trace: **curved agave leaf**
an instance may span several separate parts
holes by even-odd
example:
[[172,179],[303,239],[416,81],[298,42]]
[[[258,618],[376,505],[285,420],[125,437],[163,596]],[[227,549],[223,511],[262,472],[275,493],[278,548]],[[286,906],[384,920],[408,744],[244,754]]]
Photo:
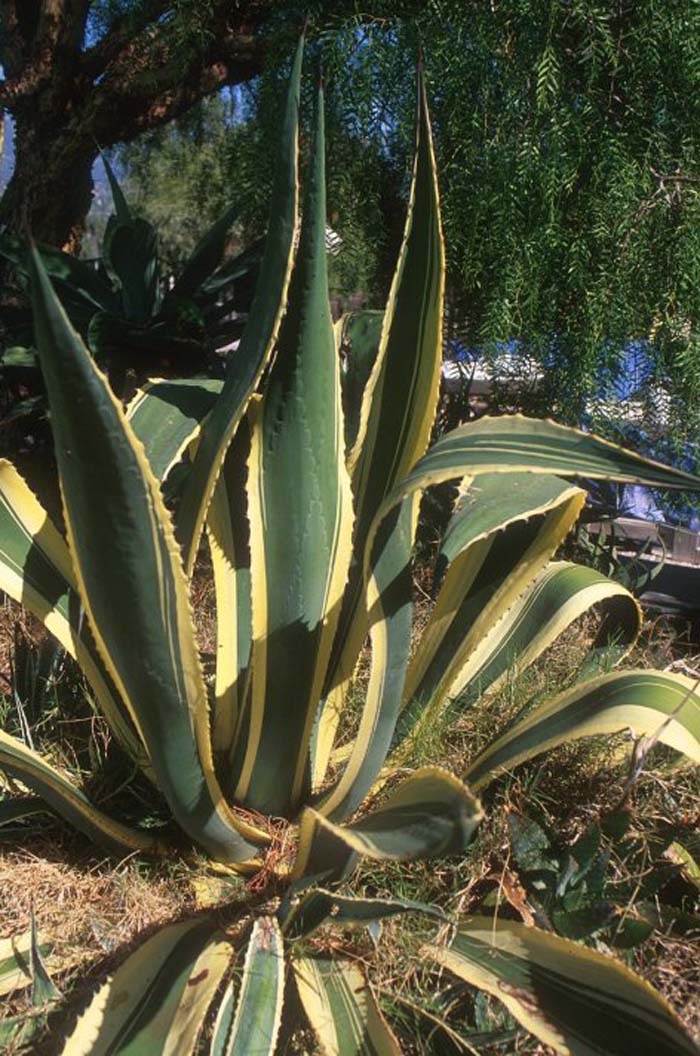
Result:
[[334,324],[336,342],[343,366],[341,377],[344,419],[345,445],[348,457],[354,446],[359,429],[363,398],[375,362],[379,353],[384,314],[381,310],[365,310],[347,312]]
[[579,671],[579,679],[596,674],[618,662],[627,654],[637,638],[641,624],[641,611],[635,598],[623,587],[592,569],[567,562],[553,562],[541,574],[501,621],[483,641],[462,670],[451,689],[451,695],[459,699],[460,708],[466,706],[479,695],[498,687],[510,670],[523,671],[577,618],[594,606],[602,607],[603,615],[596,637]]
[[233,952],[231,942],[208,921],[200,918],[165,927],[138,947],[97,992],[66,1042],[62,1056],[159,1056],[193,1052],[210,1005],[229,966]]
[[408,860],[453,854],[465,850],[483,816],[480,803],[463,783],[440,767],[425,767],[416,771],[396,788],[380,807],[348,826],[337,825],[312,808],[307,808],[301,816],[298,851],[292,874],[295,879],[318,877],[326,881],[342,879],[353,870],[358,854],[376,860]]
[[[119,312],[118,298],[94,269],[73,255],[54,247],[41,245],[37,248],[47,272],[66,298],[68,310],[73,319],[75,309],[87,323],[96,310]],[[0,256],[10,262],[23,276],[28,277],[30,272],[29,259],[25,241],[4,232],[0,238]]]
[[530,419],[520,415],[485,417],[451,431],[438,440],[385,500],[375,516],[364,553],[364,568],[370,569],[374,546],[384,520],[407,496],[419,494],[428,487],[453,479],[499,473],[563,474],[568,476],[628,481],[656,486],[700,490],[700,478],[686,472],[668,467],[587,433],[546,420]]
[[645,669],[608,674],[576,686],[536,709],[489,746],[468,768],[466,778],[475,789],[484,786],[497,774],[562,743],[593,734],[611,734],[630,729],[638,736],[654,737],[700,764],[700,693],[695,682],[681,675]]
[[631,482],[653,486],[694,490],[700,489],[700,478],[687,472],[669,467],[577,429],[547,420],[533,419],[520,415],[505,415],[498,417],[483,417],[444,434],[387,497],[375,519],[375,527],[393,506],[410,493],[452,479],[489,473],[533,472],[585,478]]
[[427,945],[422,953],[447,968],[464,981],[496,996],[526,1029],[563,1056],[697,1056],[699,1050],[688,1037],[671,1007],[655,990],[622,964],[573,942],[518,923],[475,917],[461,925],[448,946]]
[[[412,602],[411,557],[418,503],[411,497],[388,519],[383,529],[383,545],[375,548],[375,559],[367,592],[372,650],[370,675],[360,722],[347,763],[338,781],[322,794],[318,806],[319,811],[336,821],[349,816],[360,805],[371,788],[384,763],[392,741],[401,706],[410,647]],[[331,696],[320,716],[313,747],[316,783],[320,784],[330,758],[339,714],[333,710],[342,699],[339,694]]]
[[543,653],[572,622],[595,606],[600,606],[603,614],[596,637],[581,667],[579,678],[587,677],[617,663],[629,652],[639,633],[642,615],[638,602],[627,589],[593,569],[568,562],[551,562],[479,645],[451,687],[450,697],[459,697],[460,707],[465,707],[477,696],[497,688],[510,670],[521,672]]
[[550,474],[567,473],[571,475],[636,481],[673,487],[700,489],[700,478],[643,458],[600,439],[570,428],[519,416],[506,416],[496,419],[483,419],[452,431],[438,441],[384,501],[374,519],[364,551],[365,579],[370,582],[376,548],[384,544],[385,521],[410,498],[414,501],[426,487],[448,480],[497,472]]
[[396,1038],[383,1015],[371,989],[361,970],[352,962],[319,957],[296,958],[292,963],[297,990],[305,1013],[315,1033],[321,1052],[327,1056],[401,1056],[401,1051]]
[[238,820],[225,801],[214,773],[206,692],[198,654],[186,582],[169,517],[157,482],[117,401],[67,319],[36,256],[32,288],[38,348],[50,403],[70,553],[80,592],[100,654],[147,747],[158,782],[180,826],[216,858],[238,862],[255,856],[255,846],[248,841],[250,826]]
[[208,508],[226,451],[271,355],[286,303],[298,226],[298,120],[303,37],[300,41],[292,70],[282,132],[280,161],[277,167],[271,203],[270,222],[257,286],[248,321],[236,354],[230,357],[223,391],[204,429],[178,514],[177,535],[182,545],[188,573],[193,567]]
[[488,538],[494,533],[516,523],[526,523],[535,518],[544,516],[573,498],[585,497],[585,491],[557,477],[527,473],[509,473],[505,474],[483,474],[476,478],[468,477],[463,480],[455,507],[443,537],[435,568],[435,587],[440,586],[448,567],[465,551],[477,542]]
[[281,1023],[285,978],[285,968],[283,940],[277,921],[269,916],[256,919],[249,940],[233,1015],[235,987],[233,979],[228,985],[215,1026],[210,1050],[211,1056],[273,1056]]
[[135,434],[143,444],[145,453],[154,474],[161,482],[166,479],[170,471],[199,433],[204,420],[210,412],[224,384],[219,379],[153,379],[137,392],[127,408],[127,417]]
[[224,755],[226,769],[230,773],[239,722],[246,715],[245,708],[248,699],[251,645],[252,641],[252,611],[250,569],[250,533],[247,511],[248,498],[246,490],[247,464],[250,452],[249,419],[245,416],[226,455],[207,515],[207,527],[216,597],[217,627],[215,700],[212,721],[212,738],[215,751]]
[[232,307],[237,311],[243,308],[247,312],[249,308],[248,304],[241,305],[236,296],[230,299],[230,292],[235,289],[237,281],[245,277],[252,282],[258,275],[264,250],[265,241],[264,237],[256,240],[240,253],[224,262],[209,278],[205,279],[197,293],[196,301],[209,325],[230,314]]
[[[596,674],[620,661],[634,644],[641,626],[641,610],[635,598],[621,585],[592,569],[569,562],[551,562],[502,616],[490,626],[472,650],[465,654],[461,667],[455,666],[457,673],[445,692],[459,710],[463,710],[489,691],[494,691],[512,671],[521,673],[543,653],[573,621],[595,606],[602,608],[602,617],[598,632],[579,672],[580,678]],[[407,693],[407,702],[398,725],[395,744],[399,744],[410,734],[415,735],[422,724],[431,720],[441,702],[439,695],[409,698]]]
[[[374,570],[375,578],[384,571],[379,601],[388,611],[372,609],[372,675],[358,735],[342,778],[320,801],[319,810],[336,820],[353,812],[373,785],[392,743],[401,743],[419,722],[431,720],[432,704],[472,683],[483,688],[506,671],[522,652],[522,667],[531,662],[579,613],[604,598],[618,598],[595,643],[599,662],[635,638],[639,617],[638,608],[628,592],[591,572],[549,577],[534,594],[526,590],[575,521],[585,496],[581,490],[555,478],[516,474],[507,476],[506,503],[499,502],[498,476],[480,478],[469,503],[463,503],[451,521],[441,555],[442,563],[452,562],[410,668],[402,697],[401,683],[410,639],[410,578],[408,574],[413,532],[405,526],[402,545],[397,532],[390,534],[396,559],[390,564],[382,552]],[[404,610],[393,613],[385,599],[398,606],[401,563],[408,581],[404,583]],[[331,738],[321,719],[319,745],[329,758]],[[619,648],[610,642],[619,636]]]
[[136,851],[147,852],[157,851],[159,847],[157,839],[149,833],[123,825],[92,805],[82,791],[36,752],[5,732],[0,731],[0,770],[14,777],[42,798],[50,808],[93,840],[122,856]]
[[47,629],[78,662],[95,695],[97,705],[126,751],[148,774],[151,770],[144,744],[98,654],[83,613],[67,546],[46,512],[11,463],[0,459],[0,588],[39,619]]
[[289,291],[288,307],[280,330],[276,359],[252,425],[253,439],[249,469],[249,502],[253,633],[250,719],[234,765],[237,778],[236,799],[259,812],[291,816],[310,791],[308,744],[322,690],[351,555],[352,499],[344,458],[340,379],[329,305],[325,241],[326,208],[323,91],[319,87],[315,139],[299,245]]
[[[383,319],[380,344],[368,381],[364,384],[357,436],[349,458],[356,517],[353,548],[359,556],[363,551],[374,515],[385,497],[427,448],[437,406],[442,352],[442,320],[444,285],[444,252],[435,161],[425,87],[421,71],[419,75],[414,168],[402,247]],[[359,558],[351,568],[326,686],[331,720],[340,713],[344,695],[368,630],[368,609],[364,589],[362,564]]]
[[354,924],[365,925],[407,913],[418,913],[445,921],[447,916],[437,907],[420,901],[355,897],[339,895],[323,889],[317,888],[304,894],[297,904],[290,908],[289,912],[281,914],[283,932],[288,939],[296,939],[306,937],[331,918],[334,925]]
[[407,674],[405,697],[409,709],[413,700],[442,701],[483,638],[505,615],[524,590],[542,570],[576,521],[585,501],[585,492],[556,478],[524,474],[481,475],[470,487],[449,524],[438,564],[450,563],[436,603]]
[[32,929],[21,935],[0,940],[0,997],[12,995],[32,985],[31,958],[31,950],[34,943],[45,966],[52,971],[59,967],[58,957],[52,956],[53,946],[50,942],[37,940],[33,943]]
[[223,259],[230,229],[239,211],[238,204],[232,204],[226,208],[222,214],[202,236],[189,257],[168,298],[177,299],[193,297],[205,280],[211,276]]

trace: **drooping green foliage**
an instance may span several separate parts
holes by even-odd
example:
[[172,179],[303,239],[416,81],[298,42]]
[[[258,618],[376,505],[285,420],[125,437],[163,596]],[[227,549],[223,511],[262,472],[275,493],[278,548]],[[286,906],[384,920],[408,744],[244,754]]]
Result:
[[[700,489],[700,480],[566,427],[513,415],[460,427],[429,448],[439,382],[444,262],[437,180],[425,86],[419,75],[415,161],[402,247],[369,372],[342,373],[329,310],[326,266],[323,90],[317,92],[312,160],[299,230],[298,132],[300,45],[285,106],[273,210],[253,309],[239,350],[220,388],[200,379],[154,382],[125,413],[61,305],[38,252],[31,259],[36,340],[49,398],[62,493],[65,534],[59,532],[10,462],[0,465],[0,587],[34,613],[80,662],[99,708],[123,746],[159,789],[184,842],[221,869],[274,878],[274,885],[227,929],[209,913],[162,928],[139,946],[94,993],[64,1042],[67,1056],[209,1052],[272,1055],[299,1021],[333,1054],[400,1054],[400,1043],[351,949],[338,956],[306,939],[323,924],[372,923],[410,911],[454,925],[428,946],[425,957],[501,999],[523,1026],[558,1052],[633,1056],[649,1031],[658,1052],[698,1052],[673,1012],[653,989],[612,960],[540,930],[481,918],[456,921],[435,907],[403,899],[355,897],[337,887],[352,880],[358,860],[391,863],[464,855],[483,817],[482,805],[465,783],[436,764],[405,773],[405,749],[426,722],[449,706],[471,706],[513,667],[524,668],[579,614],[602,602],[607,611],[588,663],[593,670],[622,657],[638,633],[639,611],[630,594],[601,575],[550,560],[581,509],[585,493],[565,478],[587,476]],[[529,715],[478,755],[470,772],[480,786],[549,745],[595,732],[660,725],[657,736],[697,762],[700,696],[686,678],[666,672],[622,673],[587,681]],[[177,850],[172,827],[127,825],[93,803],[68,776],[16,736],[0,733],[0,769],[43,798],[53,811],[112,852],[172,856]],[[411,560],[419,497],[430,485],[461,479],[461,493],[439,557],[437,602],[411,660]],[[210,694],[200,660],[189,590],[204,527],[208,534],[218,616],[215,684]],[[369,677],[358,720],[339,733],[351,683],[368,634],[371,648]],[[185,479],[169,510],[161,494],[190,436],[190,451],[178,467]],[[347,447],[343,411],[360,399],[352,448]],[[601,1011],[593,1022],[582,1011],[591,1004]]]
[[[696,434],[700,377],[697,352],[700,327],[700,112],[700,14],[693,0],[663,5],[651,0],[594,3],[532,0],[493,4],[432,3],[400,13],[370,8],[351,20],[319,13],[317,47],[323,53],[329,121],[329,211],[344,246],[336,261],[345,294],[363,291],[377,308],[390,282],[393,257],[384,247],[398,244],[397,204],[406,192],[405,161],[411,145],[412,83],[405,53],[420,39],[432,100],[448,259],[450,323],[467,346],[496,354],[500,342],[516,341],[547,365],[543,384],[529,394],[532,405],[576,425],[588,397],[617,375],[622,347],[632,339],[650,339],[650,365],[636,394],[649,418],[671,415],[676,440]],[[242,186],[248,223],[260,227],[269,176],[269,131],[275,118],[279,59],[289,48],[283,36],[273,40],[267,73],[241,97],[240,120],[231,131],[228,173]],[[142,145],[138,178],[147,208],[160,153]]]

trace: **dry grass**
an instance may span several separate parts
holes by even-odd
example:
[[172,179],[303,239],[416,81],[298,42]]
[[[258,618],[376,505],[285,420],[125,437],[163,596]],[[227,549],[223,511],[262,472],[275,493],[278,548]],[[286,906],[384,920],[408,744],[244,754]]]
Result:
[[190,594],[193,611],[196,617],[198,645],[205,660],[205,668],[212,667],[206,661],[211,660],[215,657],[217,645],[217,627],[215,589],[209,561],[199,561],[195,567]]
[[[433,901],[452,911],[477,912],[486,892],[497,890],[502,913],[519,919],[517,877],[510,855],[507,816],[511,811],[537,817],[558,833],[563,843],[571,843],[595,821],[603,818],[618,807],[628,769],[632,743],[626,734],[611,738],[597,738],[562,747],[531,762],[500,781],[483,796],[486,816],[468,859],[453,867],[413,868],[408,882],[403,882],[402,896]],[[673,769],[663,748],[650,758],[628,804],[632,817],[632,832],[645,847],[658,831],[673,831],[677,838],[700,831],[700,776],[695,768]],[[567,674],[560,663],[578,642],[561,643],[544,662],[482,706],[465,714],[443,737],[443,765],[457,773],[464,772],[470,759],[519,711],[525,700],[561,688]],[[700,1041],[700,929],[691,937],[657,934],[632,953],[631,966],[660,991],[679,1014],[696,1041]],[[428,997],[435,990],[435,981],[416,960],[416,943],[412,923],[396,922],[385,937],[388,956],[375,962],[376,985],[385,993],[388,1005],[418,992]],[[527,1038],[492,1051],[543,1053],[550,1051]],[[640,666],[656,666],[660,644],[653,641],[651,651],[641,646],[632,662]],[[627,862],[614,860],[610,871],[612,881],[623,885],[634,879]],[[692,657],[683,662],[696,667],[698,658]],[[369,875],[369,884],[372,888],[378,877]],[[700,909],[700,899],[695,899],[695,913]],[[478,1051],[491,1052],[488,1045]]]
[[69,945],[78,952],[84,944],[91,946],[96,939],[107,950],[126,941],[144,927],[172,915],[192,902],[192,892],[186,884],[181,890],[173,873],[160,875],[152,871],[145,873],[128,861],[115,866],[113,862],[87,860],[83,863],[66,863],[66,846],[60,843],[50,844],[42,841],[32,850],[11,851],[4,855],[0,869],[0,927],[6,935],[27,927],[32,907],[43,934],[62,945]]
[[14,650],[16,628],[19,628],[28,640],[38,642],[42,640],[45,634],[39,622],[20,606],[4,595],[0,594],[0,694],[6,693],[12,689],[12,661]]
[[[42,939],[52,941],[63,969],[56,976],[62,991],[81,992],[78,981],[101,976],[122,958],[136,938],[207,903],[223,903],[232,897],[261,897],[258,889],[212,880],[181,863],[162,865],[96,860],[92,846],[57,822],[44,820],[16,827],[5,836],[0,856],[0,936],[25,933],[33,909]],[[510,893],[518,883],[510,859],[507,813],[535,811],[567,841],[573,840],[594,820],[616,807],[624,782],[631,741],[622,737],[579,742],[543,756],[496,783],[484,796],[487,817],[469,854],[460,860],[363,870],[353,888],[377,896],[416,898],[435,902],[454,912],[475,911],[489,891],[497,890],[505,911],[514,914]],[[436,724],[417,746],[410,766],[437,760],[459,775],[481,748],[529,702],[560,690],[568,681],[591,636],[592,625],[583,620],[525,675],[509,681],[499,693],[444,725]],[[406,1052],[432,1052],[416,1040],[410,1006],[416,1002],[443,1015],[435,1000],[438,980],[416,954],[435,929],[418,918],[386,924],[379,958],[368,941],[328,932],[319,941],[344,948],[351,941],[353,954],[365,962],[384,1005],[403,1023]],[[643,840],[663,826],[699,831],[697,770],[669,770],[668,753],[652,756],[631,800],[635,829]],[[667,997],[700,1041],[700,993],[697,942],[658,934],[633,956],[635,967]],[[687,651],[679,657],[677,636],[662,625],[649,625],[628,666],[699,668],[700,658]],[[478,1047],[480,1052],[543,1053],[547,1050],[522,1034],[514,1034],[496,1002],[481,998],[478,1006],[461,996],[455,1010],[472,1021],[475,1009],[492,1030],[505,1031],[505,1047],[493,1048],[485,1037]],[[98,736],[85,713],[67,717],[51,716],[44,732],[47,742],[58,733],[58,756],[76,772],[86,773],[64,746],[76,729],[89,739]],[[203,581],[194,585],[194,607],[200,621],[200,642],[206,654],[216,651],[212,589]],[[0,617],[0,673],[8,681],[15,607],[7,605]],[[419,633],[431,607],[425,582],[417,580],[416,629]],[[363,688],[361,676],[344,730],[347,737],[361,707]],[[21,1000],[8,1006],[9,1013],[22,1007]],[[36,627],[28,620],[27,634],[36,635]],[[626,864],[615,863],[620,878]],[[109,795],[109,782],[97,785]],[[366,657],[360,671],[367,678]]]
[[[615,737],[593,738],[563,746],[536,759],[495,783],[483,795],[486,817],[467,856],[460,860],[363,869],[353,889],[375,897],[401,897],[436,903],[452,913],[478,912],[485,895],[496,890],[502,913],[517,919],[522,892],[511,856],[507,819],[510,812],[535,816],[558,834],[563,844],[575,841],[592,823],[619,809],[634,742],[627,733]],[[465,773],[471,760],[526,707],[560,692],[572,682],[577,665],[593,641],[596,621],[586,616],[567,631],[529,671],[508,681],[500,691],[445,723],[431,723],[406,763],[410,768],[437,760],[457,775]],[[416,1000],[442,1017],[445,1011],[432,1002],[438,988],[436,974],[422,963],[418,951],[433,929],[416,918],[399,918],[384,926],[381,957],[368,957],[368,971],[387,1010],[404,1022],[406,1052],[430,1054],[431,1047],[417,1041],[409,1009]],[[700,775],[695,767],[677,764],[671,753],[661,747],[652,753],[628,803],[631,816],[631,834],[646,848],[659,832],[673,832],[678,839],[700,831]],[[700,1042],[700,929],[691,938],[658,933],[625,959],[667,998],[696,1040]],[[646,622],[641,639],[623,666],[670,669],[694,676],[700,673],[698,647],[680,640],[677,628],[659,620]],[[509,1034],[498,1003],[482,997],[492,1029],[505,1031],[503,1045],[491,1046],[484,1036],[477,1047],[480,1053],[552,1053],[528,1036]],[[628,861],[612,860],[610,882],[623,886],[634,879]],[[430,604],[420,582],[417,587],[417,627],[423,626]],[[700,914],[700,897],[694,911]]]
[[128,861],[115,865],[113,861],[96,861],[86,856],[81,861],[75,850],[62,841],[51,842],[38,839],[24,849],[10,849],[0,856],[0,933],[4,937],[19,935],[28,930],[32,908],[42,939],[51,942],[60,961],[76,975],[108,953],[131,942],[135,936],[155,925],[177,917],[194,906],[194,892],[183,869],[160,870]]
[[697,938],[691,941],[657,934],[648,941],[638,955],[637,968],[651,984],[661,992],[676,1010],[696,1042],[700,1042],[700,961],[699,952],[700,942]]

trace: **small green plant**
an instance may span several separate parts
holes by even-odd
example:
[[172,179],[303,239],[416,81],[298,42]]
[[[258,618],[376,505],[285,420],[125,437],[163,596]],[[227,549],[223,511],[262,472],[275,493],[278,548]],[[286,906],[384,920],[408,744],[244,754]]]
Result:
[[[326,268],[323,94],[319,88],[315,136],[299,235],[297,134],[301,45],[292,75],[266,247],[248,325],[222,386],[189,379],[150,385],[125,413],[65,314],[37,253],[32,278],[37,346],[48,392],[66,528],[64,539],[10,463],[0,465],[0,586],[39,616],[81,664],[97,705],[125,749],[158,787],[172,815],[172,825],[136,828],[96,807],[67,776],[19,739],[0,733],[0,766],[92,839],[120,854],[204,856],[218,870],[253,874],[251,898],[225,924],[220,913],[175,923],[150,937],[100,987],[67,1039],[63,1053],[192,1053],[211,1021],[210,1053],[272,1054],[301,1022],[331,1054],[400,1052],[350,944],[328,944],[320,925],[365,925],[411,911],[448,925],[423,948],[423,959],[498,997],[521,1024],[560,1052],[697,1053],[680,1024],[658,994],[615,962],[542,930],[484,916],[452,920],[438,907],[398,898],[356,896],[350,883],[359,858],[391,863],[464,853],[483,814],[470,787],[437,765],[405,773],[406,754],[450,699],[465,705],[536,656],[579,613],[599,601],[608,607],[589,665],[623,655],[639,627],[636,603],[622,587],[587,569],[549,561],[579,512],[585,493],[556,474],[610,477],[700,489],[700,480],[643,459],[587,434],[519,417],[482,420],[449,433],[426,451],[439,394],[444,263],[436,176],[425,90],[420,83],[415,161],[404,240],[380,334],[362,378],[344,391],[329,306]],[[632,725],[700,759],[700,698],[681,676],[649,671],[601,675],[536,709],[478,755],[466,777],[477,788],[504,769],[568,738]],[[437,603],[412,658],[411,558],[419,496],[430,485],[455,479],[464,484],[436,566]],[[211,695],[203,676],[188,590],[206,526],[217,601],[216,675]],[[359,657],[369,635],[372,660],[356,723],[341,723]],[[160,489],[187,450],[172,515]]]
[[[700,929],[700,918],[692,912],[692,901],[697,895],[697,880],[683,878],[684,867],[693,869],[693,857],[670,833],[664,838],[657,835],[649,843],[630,831],[630,814],[620,810],[592,824],[568,846],[532,818],[515,813],[508,816],[510,847],[514,864],[538,923],[567,938],[588,939],[595,936],[607,945],[622,949],[631,949],[650,937],[657,923],[668,929]],[[675,882],[684,892],[679,899],[676,890],[668,892]]]
[[25,935],[0,940],[0,997],[6,998],[24,989],[29,989],[32,1014],[7,1017],[0,1021],[0,1043],[5,1051],[16,1051],[12,1046],[25,1045],[45,1024],[45,1013],[59,996],[59,992],[53,983],[44,958],[50,958],[52,951],[50,944],[40,942],[33,912],[30,918],[30,929]]
[[[230,233],[238,212],[235,204],[229,207],[201,238],[178,276],[163,275],[159,259],[157,233],[150,223],[133,212],[106,158],[104,162],[113,197],[114,211],[107,220],[99,259],[92,264],[50,246],[39,246],[40,257],[69,318],[121,396],[128,371],[141,380],[152,373],[221,375],[225,359],[216,350],[227,347],[241,336],[260,259],[259,243],[232,257],[227,252]],[[5,426],[24,418],[27,425],[46,417],[47,405],[33,339],[32,311],[27,303],[5,308],[1,321],[5,348],[0,359],[0,369],[6,389],[17,396],[2,418]],[[0,255],[13,269],[22,290],[28,295],[31,264],[28,244],[7,232],[0,234]]]

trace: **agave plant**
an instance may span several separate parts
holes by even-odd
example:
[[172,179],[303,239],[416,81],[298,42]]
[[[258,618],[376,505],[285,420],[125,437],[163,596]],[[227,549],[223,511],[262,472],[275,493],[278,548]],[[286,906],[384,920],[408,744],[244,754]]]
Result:
[[[328,302],[324,236],[326,214],[322,88],[300,229],[297,152],[301,44],[293,66],[269,230],[249,323],[222,385],[191,380],[153,382],[123,411],[63,309],[37,254],[32,261],[36,339],[50,403],[66,530],[64,538],[9,462],[0,465],[0,586],[34,613],[80,663],[98,708],[121,744],[161,791],[174,825],[137,829],[99,809],[65,774],[19,739],[0,733],[0,767],[85,834],[118,854],[177,854],[175,830],[216,868],[273,878],[228,929],[210,915],[172,924],[145,941],[97,991],[65,1042],[64,1053],[190,1053],[203,1045],[203,1025],[214,1022],[207,1050],[217,1054],[273,1054],[300,1015],[325,1054],[399,1053],[399,1042],[353,956],[335,956],[315,937],[321,924],[363,924],[411,911],[449,923],[424,950],[426,959],[498,997],[524,1026],[561,1053],[693,1053],[697,1051],[663,998],[617,962],[545,931],[487,917],[448,920],[440,908],[396,899],[355,897],[350,886],[357,860],[400,861],[463,853],[483,815],[481,805],[466,783],[435,765],[396,777],[421,726],[450,701],[472,703],[512,667],[528,664],[578,614],[598,602],[606,611],[589,664],[594,671],[622,655],[637,631],[639,610],[626,590],[592,571],[549,560],[582,506],[584,493],[559,475],[634,480],[697,489],[700,481],[568,428],[518,417],[482,420],[446,435],[426,452],[438,395],[444,263],[436,176],[425,90],[420,83],[414,168],[403,245],[381,328],[364,368],[342,372]],[[647,672],[601,674],[533,712],[477,756],[467,777],[477,788],[499,771],[569,737],[632,726],[700,759],[700,698],[681,676]],[[411,555],[419,496],[432,483],[461,480],[461,496],[439,554],[437,603],[412,659]],[[218,623],[215,685],[209,694],[197,648],[189,588],[206,528]],[[359,720],[347,719],[348,690],[368,635],[372,661]],[[184,478],[172,513],[160,489],[178,463]],[[282,1001],[288,984],[298,1000]]]
[[[150,223],[133,212],[108,161],[104,159],[115,211],[108,218],[96,266],[50,246],[40,246],[39,255],[69,318],[109,376],[116,391],[122,391],[125,371],[131,368],[142,379],[155,371],[182,374],[220,373],[223,360],[217,353],[240,337],[259,265],[260,247],[259,243],[232,257],[226,255],[229,233],[238,213],[236,204],[229,206],[198,242],[179,275],[166,281],[159,262],[157,233]],[[27,305],[5,306],[2,320],[6,347],[0,358],[0,369],[6,385],[20,394],[4,418],[7,423],[21,419],[42,420],[47,410],[39,365],[34,347],[32,314]],[[30,273],[29,250],[25,241],[7,232],[0,234],[0,255],[12,268],[22,287],[27,287]]]

